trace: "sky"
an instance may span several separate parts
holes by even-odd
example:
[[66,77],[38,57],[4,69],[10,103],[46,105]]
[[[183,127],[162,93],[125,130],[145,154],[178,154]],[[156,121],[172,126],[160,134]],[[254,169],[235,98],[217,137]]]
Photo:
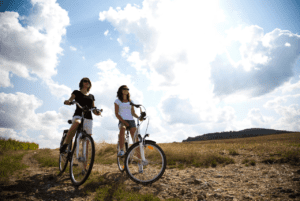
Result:
[[300,1],[292,0],[259,1],[221,0],[202,1],[194,0],[113,0],[107,1],[91,0],[87,2],[76,0],[10,0],[0,2],[0,137],[38,143],[40,148],[58,148],[63,131],[71,126],[66,121],[72,118],[76,106],[63,105],[64,100],[70,99],[72,91],[79,89],[79,81],[84,77],[90,78],[92,85],[90,93],[95,96],[95,105],[103,110],[102,117],[94,116],[93,137],[96,142],[116,143],[118,134],[118,121],[114,113],[114,103],[118,88],[122,85],[128,85],[133,102],[144,105],[149,119],[141,124],[141,134],[150,133],[150,139],[159,143],[180,142],[188,138],[214,132],[235,131],[250,128],[267,128],[292,131],[300,131]]

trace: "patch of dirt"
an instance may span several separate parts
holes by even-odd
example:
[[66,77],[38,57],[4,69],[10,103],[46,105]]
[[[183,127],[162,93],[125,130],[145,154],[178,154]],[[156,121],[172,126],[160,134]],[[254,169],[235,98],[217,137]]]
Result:
[[[162,178],[153,184],[148,186],[139,185],[130,180],[125,173],[120,173],[116,164],[107,165],[95,164],[92,171],[102,176],[105,179],[92,184],[100,187],[106,184],[112,184],[115,189],[121,184],[125,184],[127,190],[133,190],[142,194],[151,193],[158,197],[162,200],[170,198],[178,198],[184,200],[204,200],[208,201],[215,200],[300,200],[300,167],[286,164],[270,164],[256,163],[256,165],[247,167],[240,162],[244,159],[243,155],[232,156],[237,164],[231,164],[224,167],[220,166],[207,168],[186,168],[182,170],[178,169],[167,169]],[[82,186],[77,188],[72,185],[68,171],[58,175],[58,167],[48,168],[41,167],[33,157],[36,151],[31,151],[23,157],[23,163],[31,167],[21,171],[21,178],[17,177],[17,173],[11,177],[8,183],[0,187],[0,199],[9,200],[73,200],[77,201],[86,200],[95,200],[95,190],[87,195],[85,194],[86,188]],[[52,150],[53,157],[58,157],[58,150]],[[252,157],[258,161],[258,156],[252,155],[246,157],[250,159]],[[110,196],[104,200],[113,200]]]
[[[9,178],[9,182],[4,185],[0,186],[0,200],[34,200],[32,201],[41,200],[73,200],[77,201],[86,200],[93,200],[92,196],[86,196],[82,191],[82,185],[78,188],[73,186],[69,176],[69,172],[65,172],[62,174],[57,174],[59,171],[58,167],[41,167],[39,163],[32,157],[39,151],[29,151],[29,153],[24,156],[22,160],[23,163],[29,166],[27,169],[23,170],[17,172]],[[51,155],[58,157],[58,150],[53,150]]]

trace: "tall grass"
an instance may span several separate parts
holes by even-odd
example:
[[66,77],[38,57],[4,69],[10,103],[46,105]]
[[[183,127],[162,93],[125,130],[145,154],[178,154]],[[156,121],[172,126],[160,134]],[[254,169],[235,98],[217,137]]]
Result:
[[25,142],[24,142],[9,138],[10,139],[6,139],[2,137],[0,137],[0,152],[11,150],[35,150],[39,148],[39,145],[35,143]]
[[[285,134],[280,134],[254,137],[218,140],[198,141],[179,143],[159,143],[158,145],[162,148],[166,155],[168,168],[183,168],[192,166],[197,167],[215,167],[218,165],[225,165],[235,163],[235,156],[237,156],[244,152],[248,153],[248,155],[256,155],[260,157],[260,161],[256,162],[272,163],[276,162],[281,163],[285,163],[296,164],[300,163],[300,133],[289,133]],[[96,157],[95,161],[106,164],[116,163],[116,144],[111,144],[103,142],[100,143],[96,143]],[[253,159],[249,159],[250,165],[255,165],[256,163]]]
[[286,134],[282,134],[245,138],[203,141],[198,141],[179,143],[173,143],[159,144],[166,154],[169,165],[174,165],[174,162],[180,162],[186,164],[191,164],[197,166],[196,164],[202,164],[201,166],[213,165],[213,161],[218,164],[228,164],[234,162],[234,157],[243,151],[248,153],[257,155],[261,157],[261,162],[265,162],[273,156],[276,156],[274,162],[282,162],[294,164],[298,164],[300,161],[300,133],[288,133]]
[[10,176],[14,173],[19,170],[25,169],[30,166],[28,166],[26,165],[21,162],[23,157],[26,153],[10,152],[11,153],[6,152],[0,156],[0,184],[1,184],[8,181]]

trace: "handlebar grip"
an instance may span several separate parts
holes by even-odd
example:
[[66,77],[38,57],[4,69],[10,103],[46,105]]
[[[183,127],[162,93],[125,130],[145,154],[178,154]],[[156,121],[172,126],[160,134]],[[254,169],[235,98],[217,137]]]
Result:
[[130,104],[130,105],[135,106],[137,108],[138,108],[142,105],[132,103],[131,101]]
[[146,114],[145,112],[142,112],[140,118],[141,119],[145,119],[143,118],[147,115]]

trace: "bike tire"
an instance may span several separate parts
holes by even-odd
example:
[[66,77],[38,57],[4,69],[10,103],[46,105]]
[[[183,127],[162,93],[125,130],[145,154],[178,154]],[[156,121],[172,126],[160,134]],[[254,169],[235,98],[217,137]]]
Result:
[[[124,160],[125,162],[125,157],[117,157],[117,163],[118,167],[121,172],[124,172],[125,168]],[[118,154],[120,150],[120,146],[118,142],[117,149],[117,154]]]
[[[59,169],[62,174],[65,171],[68,164],[68,153],[71,152],[72,146],[72,141],[67,148],[66,151],[68,152],[66,153],[59,154]],[[66,137],[67,136],[63,136],[60,145],[61,147],[63,143]]]
[[[139,142],[134,143],[129,149],[125,157],[125,169],[127,174],[131,180],[139,184],[146,185],[150,184],[156,181],[161,178],[165,171],[167,160],[166,162],[166,157],[163,151],[154,141],[150,141],[146,140],[144,147],[143,145],[145,155],[145,159],[149,162],[146,165],[145,163],[143,173],[137,173],[136,169],[138,169],[138,161],[141,161],[135,156],[139,153],[135,151],[140,149]],[[153,176],[147,176],[151,174],[155,175]],[[135,161],[132,159],[136,158],[137,160]],[[148,151],[147,149],[148,148],[152,151]],[[150,162],[150,160],[153,160],[154,162]],[[134,154],[137,153],[136,155]]]
[[[90,161],[86,162],[88,163],[88,168],[85,173],[86,173],[83,178],[79,180],[75,179],[74,175],[79,174],[76,172],[74,172],[76,166],[80,166],[83,165],[83,162],[79,162],[76,158],[76,148],[77,146],[81,146],[81,144],[77,145],[77,140],[75,139],[74,147],[74,151],[72,154],[70,162],[70,177],[73,184],[73,185],[78,186],[82,185],[88,178],[90,174],[93,167],[95,155],[95,147],[93,138],[89,135],[85,134],[84,137],[82,137],[83,140],[86,139],[90,142],[89,145],[90,147],[91,145],[91,154]],[[82,142],[81,140],[80,143]]]

